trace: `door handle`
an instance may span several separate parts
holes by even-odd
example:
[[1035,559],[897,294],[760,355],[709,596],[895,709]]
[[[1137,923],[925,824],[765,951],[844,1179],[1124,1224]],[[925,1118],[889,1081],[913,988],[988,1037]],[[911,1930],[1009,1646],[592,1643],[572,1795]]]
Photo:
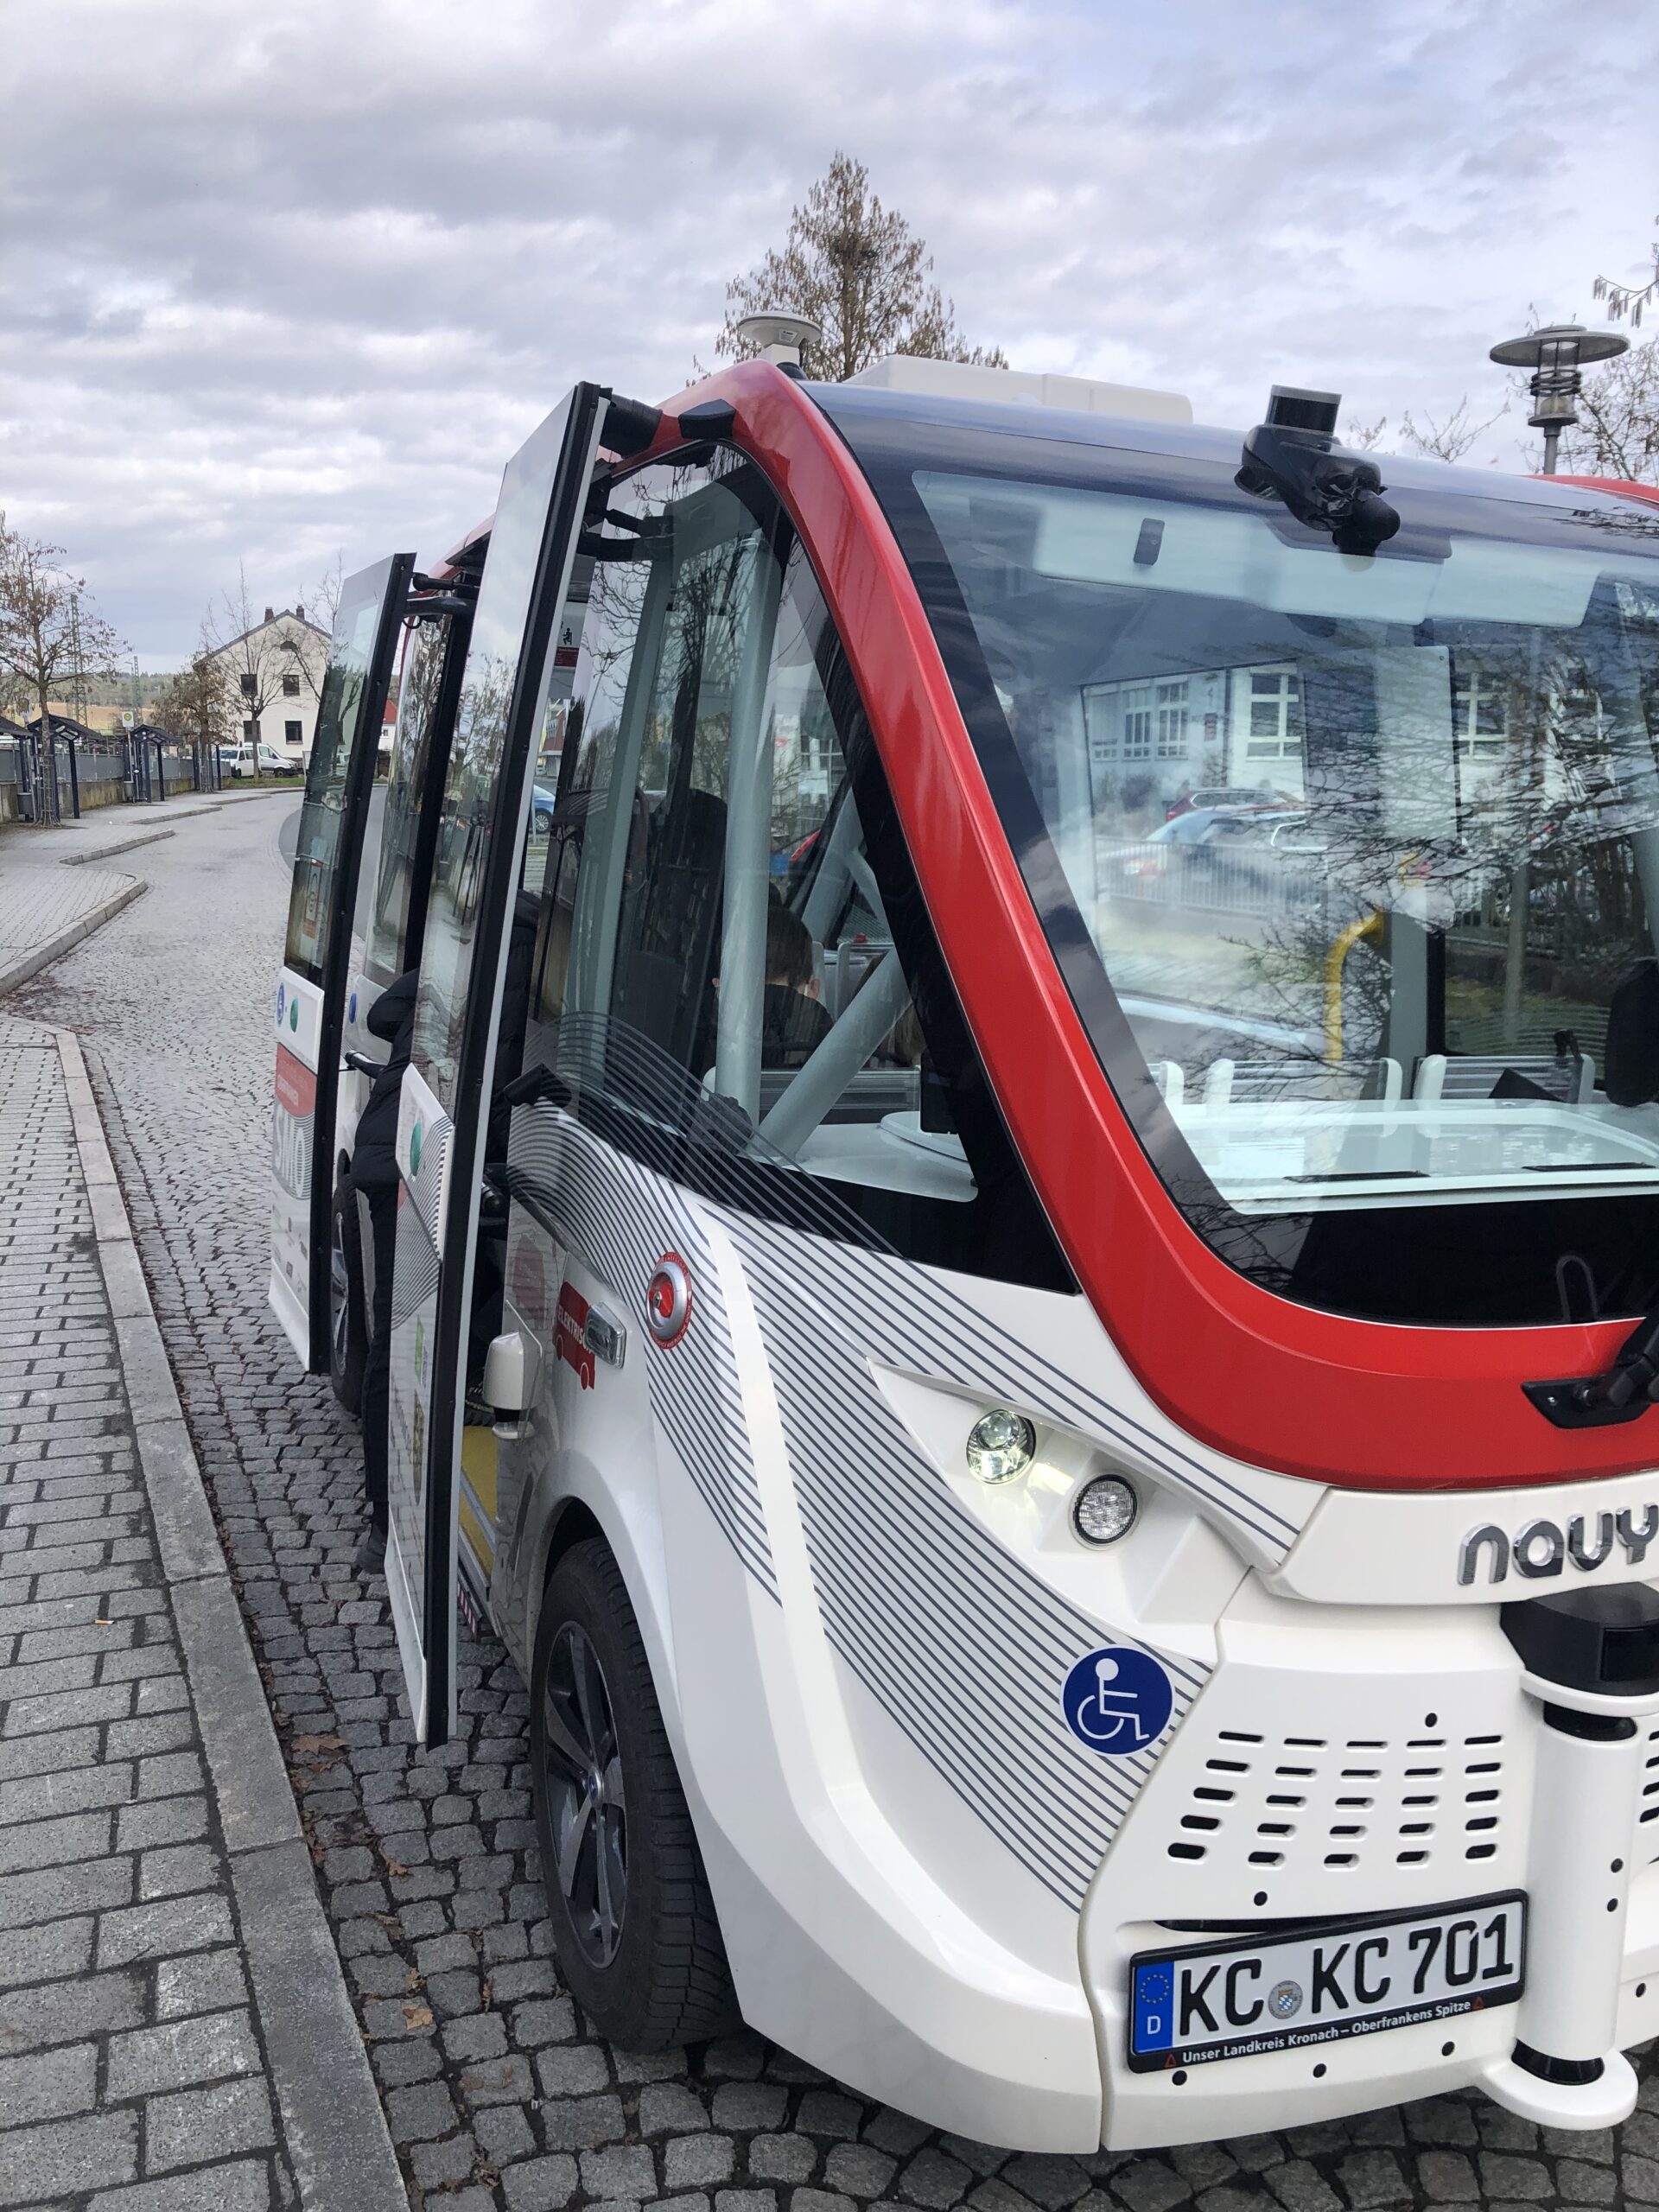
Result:
[[583,1344],[599,1358],[619,1369],[624,1364],[626,1335],[624,1326],[596,1307],[590,1305],[583,1329]]

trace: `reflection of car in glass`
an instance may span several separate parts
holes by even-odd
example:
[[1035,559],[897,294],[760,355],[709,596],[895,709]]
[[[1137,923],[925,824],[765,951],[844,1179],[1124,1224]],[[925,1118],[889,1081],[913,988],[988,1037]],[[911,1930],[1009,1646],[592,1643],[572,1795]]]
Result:
[[539,783],[532,785],[531,801],[531,835],[537,839],[544,839],[551,831],[555,813],[555,797],[553,791]]
[[1223,849],[1230,851],[1254,844],[1267,849],[1270,832],[1258,815],[1214,807],[1190,810],[1170,817],[1136,845],[1106,855],[1109,869],[1129,883],[1163,877],[1180,868],[1193,851]]
[[1273,809],[1292,803],[1286,795],[1264,786],[1242,786],[1238,787],[1200,787],[1176,799],[1166,810],[1170,820],[1192,810]]
[[[1085,2158],[1480,2089],[1531,2125],[1608,2128],[1635,2108],[1630,2050],[1659,2035],[1659,1885],[1647,1765],[1659,1720],[1659,521],[1651,498],[1392,459],[1383,512],[1317,395],[1277,394],[1302,442],[1200,429],[1173,403],[1122,393],[1057,416],[1035,378],[917,360],[831,386],[748,361],[653,410],[581,385],[516,454],[464,570],[505,710],[486,756],[461,744],[422,799],[429,906],[399,1138],[388,1584],[417,1734],[458,1734],[455,1575],[523,1674],[537,1831],[562,1982],[629,2050],[723,2035],[735,2017],[839,2078],[969,2137]],[[550,838],[524,868],[546,644],[574,600],[580,637]],[[1284,802],[1190,805],[1145,837],[1154,794],[1189,781],[1212,798],[1281,784]]]

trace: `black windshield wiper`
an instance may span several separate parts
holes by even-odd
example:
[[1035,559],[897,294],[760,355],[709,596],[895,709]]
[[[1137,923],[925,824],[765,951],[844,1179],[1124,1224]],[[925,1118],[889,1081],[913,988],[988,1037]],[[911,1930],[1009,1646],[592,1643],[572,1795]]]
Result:
[[1289,1175],[1283,1178],[1284,1181],[1305,1184],[1419,1179],[1427,1179],[1429,1171],[1408,1168],[1385,1168],[1380,1169],[1316,1171]]
[[1659,1162],[1628,1159],[1564,1163],[1525,1163],[1523,1172],[1564,1174],[1595,1172],[1623,1171],[1652,1173],[1659,1172]]

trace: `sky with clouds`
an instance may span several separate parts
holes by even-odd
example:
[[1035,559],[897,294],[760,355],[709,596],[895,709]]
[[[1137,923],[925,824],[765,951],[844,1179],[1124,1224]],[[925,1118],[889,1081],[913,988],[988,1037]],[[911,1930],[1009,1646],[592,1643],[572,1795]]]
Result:
[[[712,357],[727,279],[782,239],[791,205],[842,147],[926,239],[969,337],[1002,344],[1014,364],[1183,389],[1202,420],[1248,427],[1275,379],[1342,391],[1346,419],[1443,415],[1466,393],[1484,415],[1504,397],[1486,348],[1529,320],[1592,319],[1592,278],[1643,272],[1659,196],[1652,97],[1659,78],[1659,11],[1651,0],[15,0],[1,10],[7,83],[0,181],[0,505],[13,524],[59,542],[146,668],[187,656],[207,601],[244,567],[253,601],[289,602],[341,550],[348,569],[404,544],[430,558],[491,505],[505,455],[578,376],[659,399]],[[1511,410],[1472,457],[1523,467],[1525,423]]]

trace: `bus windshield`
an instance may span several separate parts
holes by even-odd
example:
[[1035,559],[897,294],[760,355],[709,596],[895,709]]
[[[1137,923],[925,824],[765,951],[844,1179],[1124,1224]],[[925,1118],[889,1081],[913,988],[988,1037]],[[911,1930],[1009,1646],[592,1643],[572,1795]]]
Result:
[[1248,1274],[1304,1300],[1396,1319],[1572,1320],[1643,1309],[1659,1276],[1659,517],[1586,499],[1586,513],[1465,496],[1400,501],[1405,525],[1382,556],[1349,556],[1215,472],[1211,497],[1177,477],[1174,497],[961,467],[910,467],[883,497],[900,529],[1016,853],[1108,1073],[1154,1162],[1194,1224]]

